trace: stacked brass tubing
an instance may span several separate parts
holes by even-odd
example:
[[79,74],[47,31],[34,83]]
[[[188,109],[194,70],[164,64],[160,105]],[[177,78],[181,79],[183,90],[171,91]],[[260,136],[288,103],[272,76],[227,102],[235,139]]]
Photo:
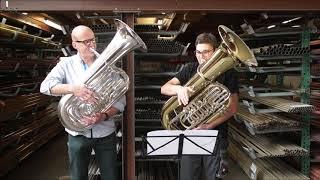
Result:
[[5,41],[10,43],[11,42],[15,42],[25,44],[35,45],[44,46],[48,48],[59,48],[60,46],[59,44],[51,41],[47,39],[37,36],[29,34],[26,31],[20,30],[14,27],[7,25],[1,25],[0,28],[0,41]]
[[277,139],[276,136],[253,135],[250,134],[245,130],[241,128],[237,125],[233,123],[229,125],[229,130],[228,132],[230,137],[232,137],[234,141],[237,141],[242,147],[246,147],[251,149],[254,150],[256,158],[271,157],[276,157],[297,156],[304,156],[308,155],[308,151],[305,149],[297,145],[284,141]]
[[[239,165],[244,171],[248,176],[253,178],[256,177],[255,179],[267,180],[276,179],[305,180],[309,180],[309,178],[298,171],[292,167],[291,167],[279,159],[269,158],[260,159],[256,159],[254,160],[249,157],[241,150],[239,146],[237,146],[234,142],[230,141],[228,151],[231,158],[237,161]],[[255,171],[254,172],[251,170],[255,169]]]
[[237,113],[236,114],[238,118],[245,121],[251,125],[256,131],[260,131],[276,129],[280,129],[286,128],[284,129],[291,128],[299,128],[300,126],[300,122],[295,120],[290,119],[285,117],[282,117],[276,114],[268,113],[264,114],[260,113],[256,114],[251,114],[247,109],[243,107],[239,107],[239,109]]
[[260,103],[274,108],[280,110],[284,112],[294,113],[301,112],[311,112],[314,110],[314,106],[308,104],[300,103],[302,102],[297,102],[285,99],[276,97],[252,97],[244,93],[241,93],[241,97],[244,98],[250,99]]

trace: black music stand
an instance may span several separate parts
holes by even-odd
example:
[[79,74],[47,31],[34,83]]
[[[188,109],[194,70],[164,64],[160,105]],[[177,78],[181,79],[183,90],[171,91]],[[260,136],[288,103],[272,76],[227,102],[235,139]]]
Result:
[[144,146],[147,146],[146,150],[143,154],[146,156],[171,156],[176,157],[180,160],[181,156],[186,155],[195,155],[197,156],[214,155],[214,149],[218,133],[218,130],[187,130],[183,131],[179,130],[158,130],[156,131],[152,131],[147,133],[147,138],[143,137],[142,139]]

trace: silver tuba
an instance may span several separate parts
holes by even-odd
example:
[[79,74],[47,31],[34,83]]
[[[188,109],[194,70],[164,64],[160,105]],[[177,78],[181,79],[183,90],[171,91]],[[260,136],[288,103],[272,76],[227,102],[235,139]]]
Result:
[[97,103],[85,103],[75,96],[71,94],[66,95],[59,100],[58,111],[62,125],[66,128],[74,131],[81,132],[92,128],[92,125],[87,126],[81,123],[80,121],[83,117],[92,115],[99,112],[103,112],[110,108],[112,104],[118,101],[126,92],[129,86],[129,79],[126,73],[122,69],[115,67],[115,63],[124,56],[124,55],[133,50],[139,48],[143,51],[147,51],[147,47],[140,37],[128,26],[123,22],[119,20],[115,20],[115,24],[117,27],[117,31],[112,40],[87,71],[85,76],[81,82],[94,91],[98,100]]

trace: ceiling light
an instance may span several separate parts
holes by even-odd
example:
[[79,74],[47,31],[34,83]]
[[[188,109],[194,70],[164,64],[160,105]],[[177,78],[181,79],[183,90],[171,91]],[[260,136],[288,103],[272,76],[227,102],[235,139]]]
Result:
[[276,25],[271,25],[266,28],[270,29],[276,27]]
[[44,23],[54,28],[62,31],[62,29],[61,25],[58,24],[50,20],[46,19],[44,19]]
[[158,19],[157,22],[159,31],[160,30],[162,29],[163,21],[162,19]]
[[294,25],[290,27],[297,28],[301,27],[301,25],[300,25]]
[[302,17],[298,17],[296,18],[295,18],[285,21],[282,22],[282,24],[286,24],[293,21],[300,19]]
[[28,13],[26,12],[21,13],[24,15],[28,15]]

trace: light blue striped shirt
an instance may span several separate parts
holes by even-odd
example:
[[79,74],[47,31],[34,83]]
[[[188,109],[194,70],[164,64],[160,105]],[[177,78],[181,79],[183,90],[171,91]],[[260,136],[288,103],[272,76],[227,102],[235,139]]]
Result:
[[[55,66],[47,76],[43,82],[41,83],[40,92],[47,95],[58,96],[51,93],[51,88],[59,84],[80,84],[80,81],[86,72],[85,65],[78,54],[70,57],[65,57],[61,58],[59,63]],[[82,132],[76,132],[66,128],[65,129],[68,133],[74,136],[79,135],[83,135],[89,138],[95,138],[104,137],[109,135],[115,131],[115,125],[114,121],[111,116],[110,119],[106,121],[103,121],[94,125],[91,130],[89,130]],[[112,106],[116,108],[121,112],[123,111],[126,104],[125,97],[124,95],[120,100],[112,105]]]

